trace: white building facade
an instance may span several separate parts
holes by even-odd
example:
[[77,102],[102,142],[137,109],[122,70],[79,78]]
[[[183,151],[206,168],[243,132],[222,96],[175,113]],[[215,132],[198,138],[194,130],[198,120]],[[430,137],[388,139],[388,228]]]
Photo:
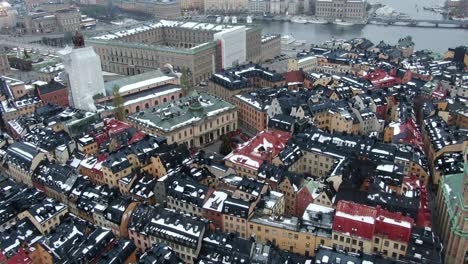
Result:
[[324,19],[331,20],[341,19],[342,20],[351,20],[356,21],[365,19],[367,15],[367,4],[366,0],[317,0],[315,4],[315,11],[316,16]]
[[247,53],[246,40],[246,26],[237,26],[230,29],[222,31],[214,34],[214,40],[217,40],[221,49],[221,64],[224,69],[230,68],[246,62]]
[[85,48],[71,49],[70,48],[60,51],[68,78],[69,96],[70,102],[73,107],[89,111],[96,111],[93,97],[98,94],[105,95],[104,83],[101,66],[101,60],[92,47],[83,47]]

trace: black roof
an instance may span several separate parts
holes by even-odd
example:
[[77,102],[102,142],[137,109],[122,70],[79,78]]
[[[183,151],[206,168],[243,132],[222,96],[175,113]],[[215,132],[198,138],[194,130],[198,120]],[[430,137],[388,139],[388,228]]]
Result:
[[41,94],[39,95],[44,95],[50,93],[55,92],[59,90],[66,89],[66,86],[61,83],[60,83],[53,80],[48,83],[44,85],[40,86],[37,86],[38,92]]
[[64,131],[55,132],[53,129],[46,127],[39,127],[37,126],[33,128],[23,137],[25,141],[30,142],[45,150],[49,151],[53,151],[59,146],[64,144],[68,144],[71,139],[69,135]]
[[91,262],[105,252],[108,247],[112,242],[115,238],[111,230],[98,227],[92,233],[87,236],[85,240],[69,254],[67,255],[68,259],[60,263],[89,263]]
[[19,142],[15,142],[7,148],[7,152],[9,160],[14,163],[26,170],[29,171],[31,167],[34,158],[39,152],[35,146],[29,143]]
[[55,262],[59,262],[59,261],[67,258],[67,254],[73,250],[85,239],[85,235],[87,227],[87,223],[85,221],[75,217],[70,216],[65,220],[52,231],[53,232],[44,238],[41,243],[51,251],[53,251],[53,254],[51,254],[54,258]]
[[297,254],[286,251],[284,251],[274,248],[270,251],[269,260],[268,264],[302,264],[311,263],[312,258],[311,257],[307,257]]
[[140,233],[142,232],[152,236],[158,237],[177,244],[182,244],[188,247],[196,248],[198,242],[204,232],[207,223],[197,218],[187,216],[165,208],[159,205],[155,206],[151,206],[140,204],[135,209],[133,212],[128,225],[129,229]]
[[237,199],[229,196],[224,201],[223,213],[233,215],[238,217],[247,219],[249,215],[250,203],[241,199]]
[[410,217],[416,220],[418,212],[420,201],[419,196],[409,197],[391,192],[385,189],[383,182],[379,179],[375,179],[368,192],[366,203],[371,206],[375,206],[379,205],[383,208],[389,211],[397,213],[401,213]]
[[172,197],[179,201],[183,201],[188,203],[193,204],[201,208],[206,197],[208,191],[208,187],[204,185],[199,183],[191,178],[179,173],[175,175],[170,178],[172,180],[168,183],[167,190],[167,195]]
[[[15,255],[23,242],[27,244],[27,245],[31,245],[39,240],[43,236],[36,227],[32,224],[28,218],[24,218],[12,227],[0,233],[0,246],[4,251],[4,255],[8,257]],[[6,248],[9,250],[5,252]]]
[[180,264],[184,262],[175,254],[175,253],[172,248],[164,244],[155,244],[155,245],[146,251],[140,258],[138,262],[140,264]]
[[33,177],[35,181],[52,189],[58,192],[63,194],[68,195],[72,189],[78,176],[75,172],[70,166],[66,165],[58,165],[60,164],[46,162],[38,167]]
[[201,250],[199,256],[199,263],[223,263],[221,261],[233,264],[250,263],[250,258],[253,252],[254,242],[250,240],[243,239],[238,237],[238,234],[232,233],[229,234],[218,231],[207,234],[203,241]]
[[137,249],[133,241],[124,238],[120,238],[118,242],[113,244],[112,248],[107,252],[103,254],[97,263],[98,264],[116,264],[125,263],[126,259],[132,255],[135,251]]
[[436,264],[443,263],[441,254],[442,248],[439,237],[435,236],[434,232],[430,228],[426,227],[413,227],[408,246],[406,254],[403,260],[411,261],[414,263],[425,263]]
[[120,225],[123,216],[125,211],[131,202],[132,201],[128,198],[119,196],[111,201],[106,209],[104,213],[104,217],[108,220],[116,224]]
[[112,172],[112,173],[116,173],[121,171],[125,169],[131,168],[131,164],[124,153],[120,151],[112,153],[111,153],[107,159],[102,163],[102,166],[109,168]]

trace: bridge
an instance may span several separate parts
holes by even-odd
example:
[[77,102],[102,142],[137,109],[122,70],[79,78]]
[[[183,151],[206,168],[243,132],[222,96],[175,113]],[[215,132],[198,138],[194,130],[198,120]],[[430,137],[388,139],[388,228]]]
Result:
[[439,25],[453,26],[457,26],[461,28],[468,28],[468,20],[444,20],[422,19],[400,18],[379,18],[375,17],[373,18],[369,18],[368,23],[391,25],[406,26],[411,26],[416,27],[414,26],[426,27],[432,25],[435,27],[439,27]]

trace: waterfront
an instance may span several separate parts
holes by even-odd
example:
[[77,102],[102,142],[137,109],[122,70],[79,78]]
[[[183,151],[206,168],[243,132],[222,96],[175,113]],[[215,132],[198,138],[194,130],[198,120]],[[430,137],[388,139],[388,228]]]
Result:
[[[307,44],[317,44],[333,38],[338,39],[348,39],[358,37],[365,37],[376,43],[382,40],[393,45],[400,38],[409,35],[413,37],[417,49],[429,49],[441,53],[446,51],[448,47],[453,47],[461,45],[468,45],[468,29],[450,28],[441,28],[427,27],[429,28],[398,26],[368,25],[340,26],[336,25],[301,24],[286,22],[267,21],[262,23],[264,33],[273,33],[292,34],[297,40],[305,40]],[[397,11],[406,13],[413,18],[425,19],[429,18],[434,19],[442,19],[442,15],[423,10],[424,6],[442,5],[444,0],[408,0],[404,1],[398,0],[381,0],[379,1],[373,1],[389,5]]]

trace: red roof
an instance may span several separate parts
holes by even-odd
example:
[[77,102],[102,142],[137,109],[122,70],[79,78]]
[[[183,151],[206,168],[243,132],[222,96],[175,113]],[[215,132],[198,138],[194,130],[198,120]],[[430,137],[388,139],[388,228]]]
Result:
[[352,236],[356,236],[371,240],[373,236],[375,227],[375,219],[377,214],[377,210],[375,208],[347,201],[339,201],[337,206],[334,220],[333,225],[333,230],[338,232],[351,234]]
[[139,130],[139,131],[136,132],[133,136],[128,143],[128,144],[132,144],[141,140],[145,138],[146,134],[145,132]]
[[406,135],[404,137],[399,140],[402,142],[404,142],[409,144],[421,150],[423,149],[422,136],[422,135],[419,129],[412,118],[409,118],[405,123],[401,124],[400,129],[400,134]]
[[392,240],[397,241],[408,242],[414,222],[412,218],[395,213],[390,212],[380,208],[378,208],[378,214],[376,219],[375,232],[376,235],[384,236]]
[[429,205],[426,186],[422,185],[424,186],[421,186],[420,195],[420,206],[418,212],[417,220],[416,225],[420,227],[430,227],[432,226],[431,221],[431,211]]
[[20,247],[17,253],[7,261],[6,260],[5,264],[28,264],[33,263],[31,259],[30,259],[28,255],[24,250],[24,249]]
[[398,78],[392,76],[385,71],[381,69],[378,69],[368,74],[364,77],[368,80],[371,81],[372,84],[377,87],[386,86],[390,86],[399,82]]
[[290,138],[292,134],[282,131],[277,130],[273,131],[264,131],[260,132],[253,138],[244,145],[236,149],[229,154],[225,159],[237,164],[254,169],[258,169],[264,160],[270,161],[280,153],[283,149]]
[[304,73],[301,71],[291,71],[286,73],[285,74],[285,78],[287,82],[287,83],[294,82],[304,82]]
[[407,190],[417,190],[421,188],[421,182],[417,176],[405,176],[404,178],[403,176],[402,187],[406,187]]
[[339,201],[337,207],[333,224],[333,230],[337,232],[346,233],[352,235],[371,240],[374,235],[378,235],[387,237],[392,240],[399,241],[403,241],[408,242],[414,222],[412,218],[393,213],[380,208],[376,208],[351,202],[347,201]]
[[118,134],[131,127],[131,126],[121,121],[114,119],[109,119],[104,121],[106,128],[108,131],[109,136],[116,134]]
[[7,258],[4,254],[4,252],[0,250],[0,263],[2,263],[7,260]]

